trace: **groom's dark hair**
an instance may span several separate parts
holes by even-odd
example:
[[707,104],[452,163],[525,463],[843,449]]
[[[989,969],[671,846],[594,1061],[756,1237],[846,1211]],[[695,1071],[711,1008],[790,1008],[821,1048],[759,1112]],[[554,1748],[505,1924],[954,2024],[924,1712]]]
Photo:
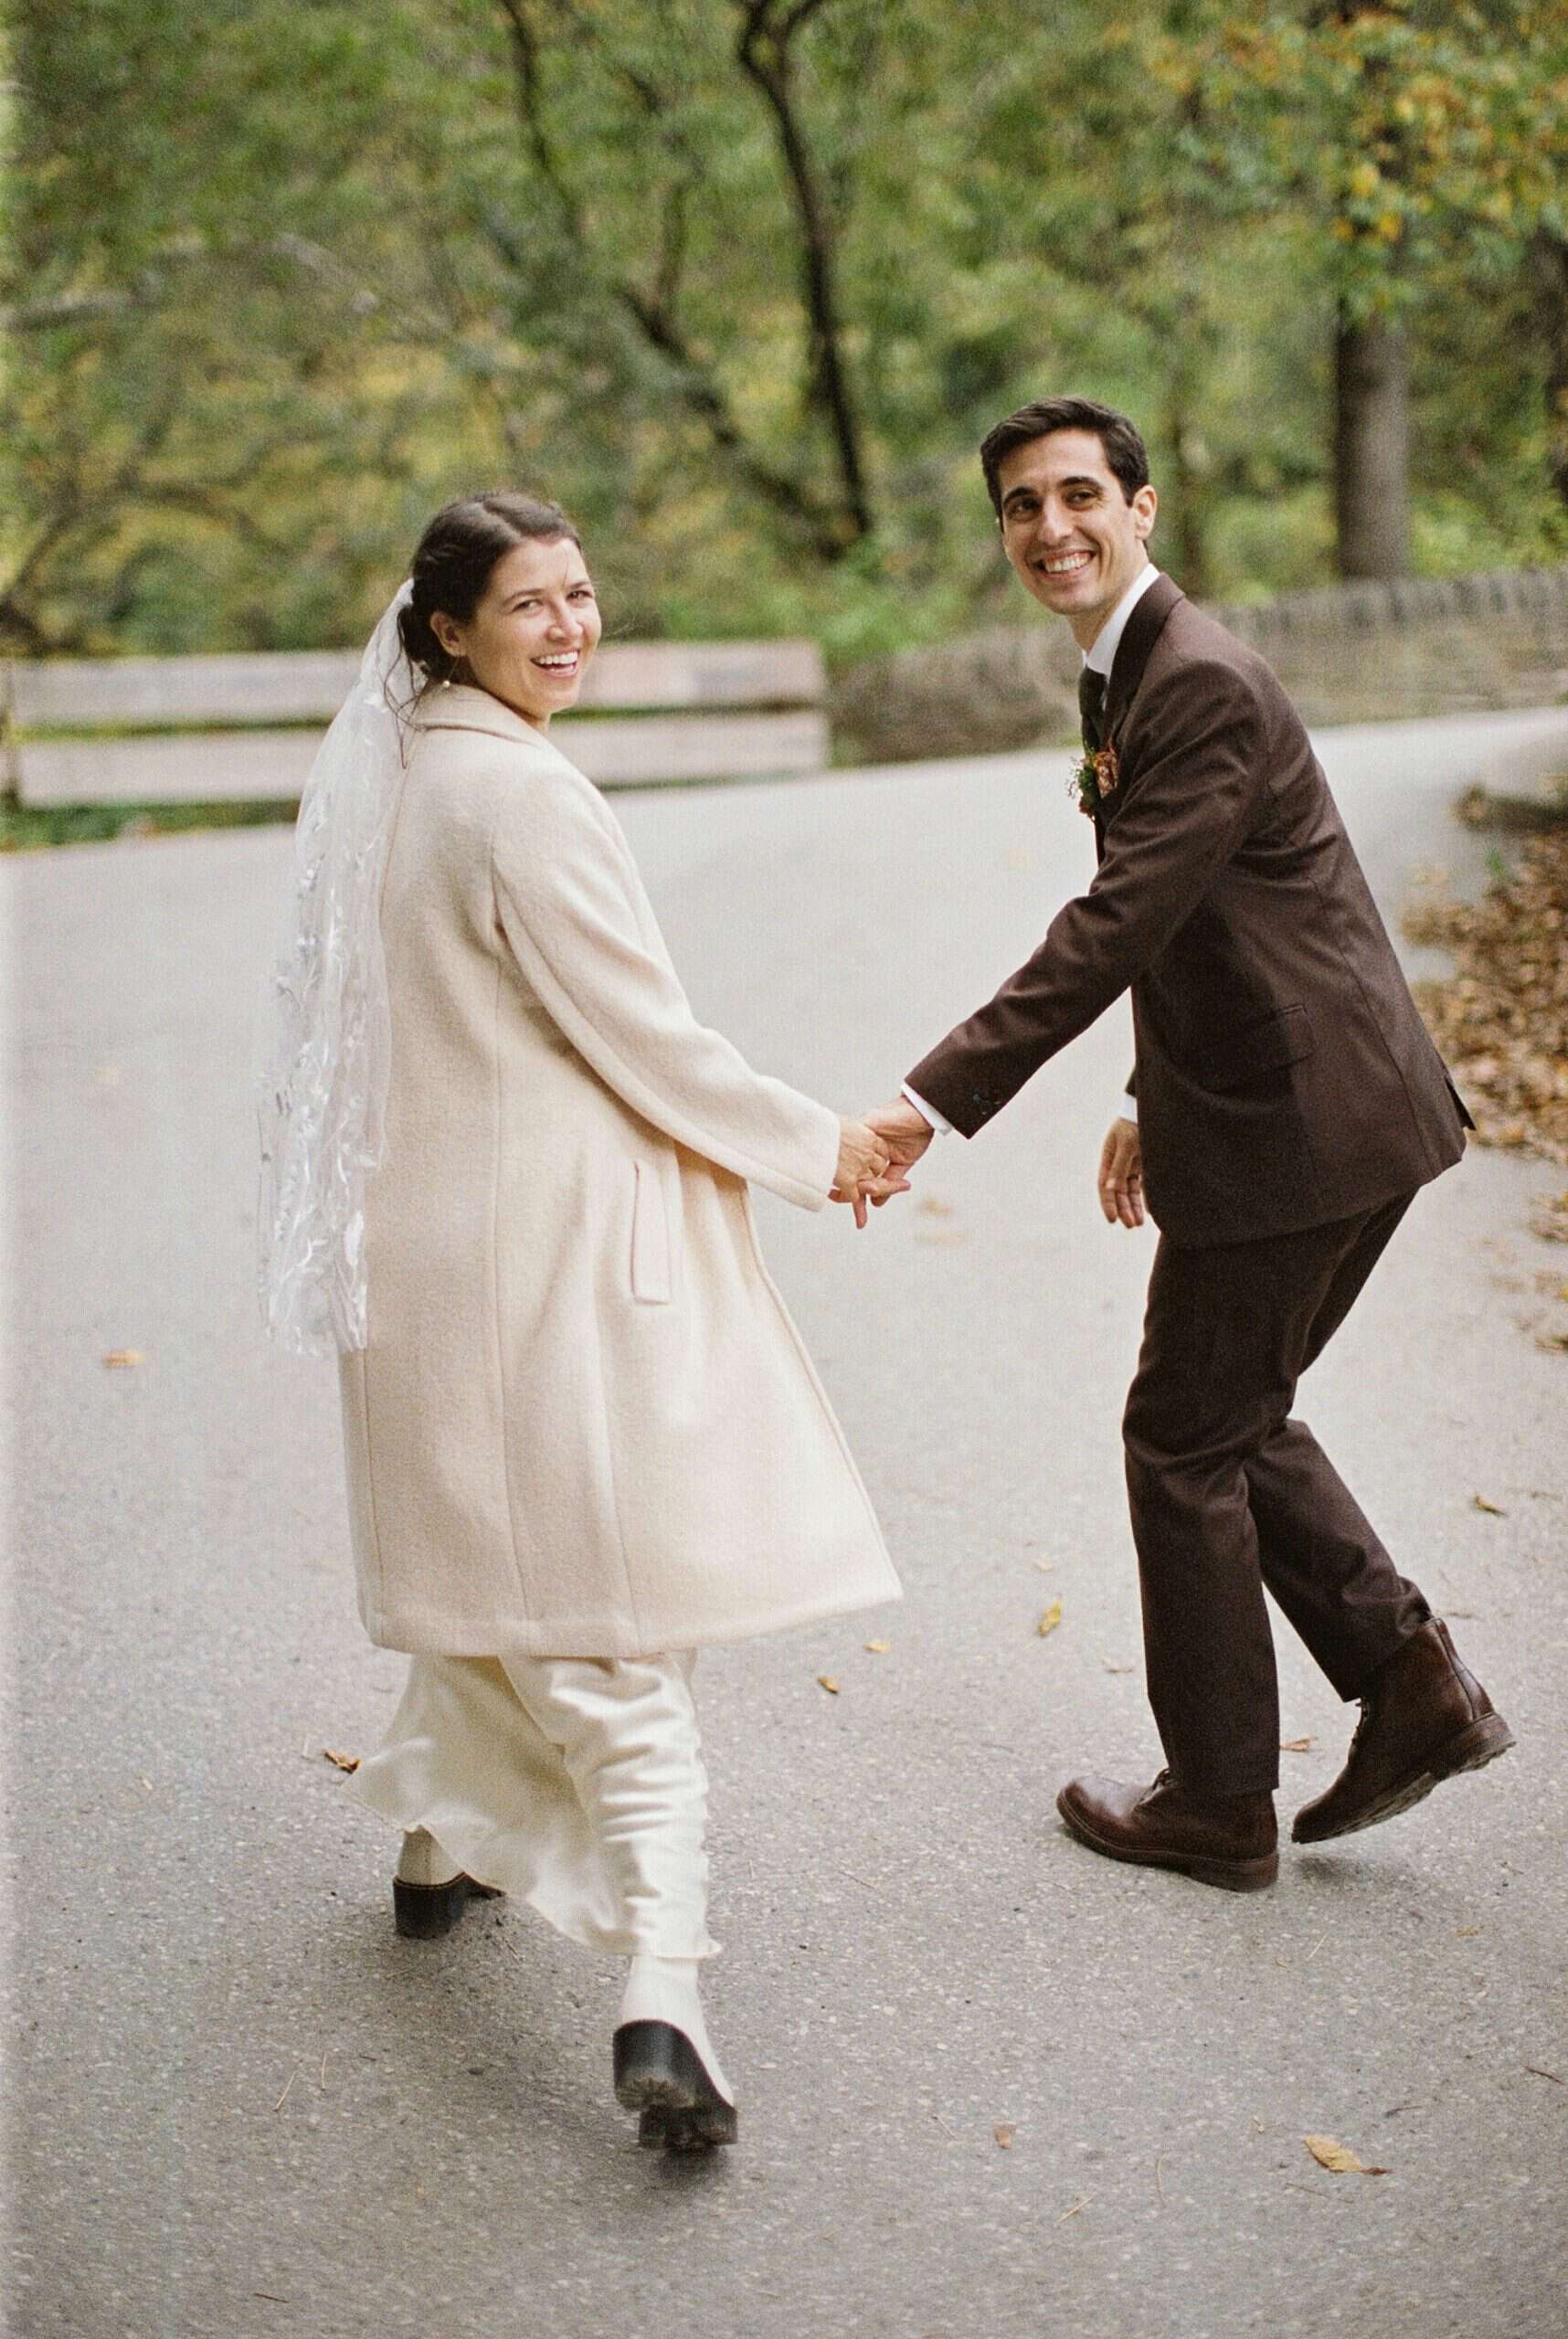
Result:
[[1121,486],[1127,503],[1150,480],[1147,450],[1138,429],[1127,416],[1093,399],[1066,396],[1029,404],[997,425],[986,436],[979,451],[991,503],[1001,520],[1000,466],[1010,452],[1048,434],[1063,430],[1083,430],[1099,437],[1107,466]]

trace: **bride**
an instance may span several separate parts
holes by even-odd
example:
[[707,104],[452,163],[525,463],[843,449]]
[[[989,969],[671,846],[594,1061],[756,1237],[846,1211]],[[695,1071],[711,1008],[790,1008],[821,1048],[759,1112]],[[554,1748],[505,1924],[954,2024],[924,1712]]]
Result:
[[601,623],[577,533],[556,507],[509,492],[455,502],[433,517],[313,770],[299,819],[294,902],[271,993],[274,1032],[262,1094],[262,1299],[271,1333],[297,1353],[337,1352],[359,1610],[372,1641],[412,1654],[389,1738],[355,1779],[365,1802],[404,1831],[393,1892],[400,1932],[444,1934],[475,1892],[522,1898],[576,1942],[630,1961],[612,2046],[615,2090],[647,2143],[695,2150],[735,2138],[735,2098],[706,2034],[697,1977],[707,1955],[705,1773],[692,1683],[697,1648],[897,1598],[899,1588],[853,1460],[759,1253],[747,1188],[754,1181],[803,1208],[863,1201],[889,1164],[872,1131],[752,1068],[689,1008],[618,821],[548,734],[551,718],[577,700]]

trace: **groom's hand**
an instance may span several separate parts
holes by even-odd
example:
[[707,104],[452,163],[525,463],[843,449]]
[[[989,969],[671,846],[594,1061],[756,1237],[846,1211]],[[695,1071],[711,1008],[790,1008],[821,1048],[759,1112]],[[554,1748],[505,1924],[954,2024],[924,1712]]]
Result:
[[1145,1221],[1139,1131],[1136,1123],[1118,1117],[1112,1125],[1103,1146],[1097,1184],[1102,1211],[1107,1222],[1130,1228],[1139,1227]]
[[840,1116],[840,1147],[831,1200],[852,1205],[857,1228],[867,1224],[866,1200],[876,1197],[891,1168],[891,1152],[885,1140],[863,1122]]
[[890,1168],[869,1193],[874,1205],[879,1208],[896,1194],[909,1191],[909,1180],[904,1173],[918,1160],[931,1142],[934,1133],[931,1124],[903,1095],[865,1114],[866,1125],[875,1132],[887,1148]]

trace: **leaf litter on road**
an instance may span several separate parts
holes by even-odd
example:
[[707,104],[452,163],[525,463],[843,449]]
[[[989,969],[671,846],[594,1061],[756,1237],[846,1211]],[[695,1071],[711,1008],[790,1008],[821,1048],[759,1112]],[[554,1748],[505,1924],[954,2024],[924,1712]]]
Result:
[[1057,1629],[1062,1621],[1063,1610],[1063,1602],[1059,1599],[1049,1603],[1041,1615],[1036,1628],[1038,1636],[1046,1636]]

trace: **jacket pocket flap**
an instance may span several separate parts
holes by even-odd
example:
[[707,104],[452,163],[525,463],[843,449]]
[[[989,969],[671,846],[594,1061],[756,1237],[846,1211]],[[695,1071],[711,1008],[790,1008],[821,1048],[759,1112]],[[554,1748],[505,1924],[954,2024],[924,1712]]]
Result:
[[1267,1072],[1281,1069],[1311,1055],[1315,1043],[1305,1007],[1295,1003],[1231,1034],[1211,1052],[1208,1067],[1211,1079],[1216,1085],[1232,1085]]

